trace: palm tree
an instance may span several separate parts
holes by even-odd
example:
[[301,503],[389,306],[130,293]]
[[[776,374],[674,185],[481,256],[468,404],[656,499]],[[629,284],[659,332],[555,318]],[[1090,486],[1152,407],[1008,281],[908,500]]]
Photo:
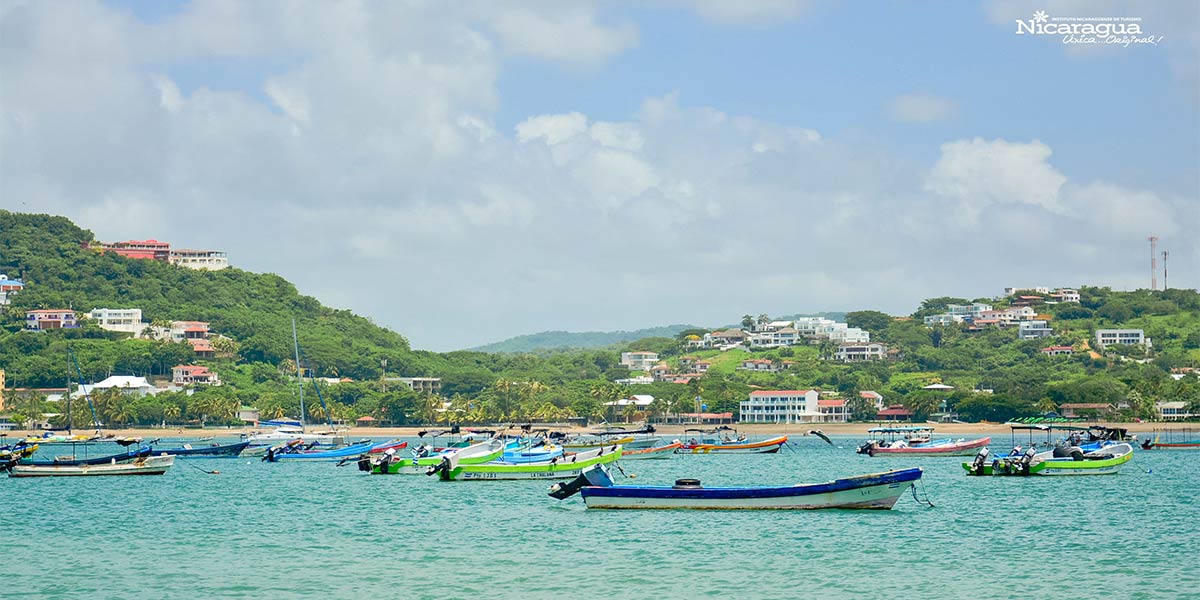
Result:
[[741,323],[744,329],[750,329],[754,326],[755,322],[754,317],[748,314],[742,316]]
[[1035,405],[1035,409],[1042,414],[1052,413],[1057,413],[1059,409],[1058,405],[1049,397],[1044,397]]

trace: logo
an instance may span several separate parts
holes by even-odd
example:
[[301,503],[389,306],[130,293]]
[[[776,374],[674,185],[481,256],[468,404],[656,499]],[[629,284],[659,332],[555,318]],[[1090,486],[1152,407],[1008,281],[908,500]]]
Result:
[[1102,44],[1126,47],[1133,45],[1156,45],[1163,40],[1163,36],[1147,33],[1142,30],[1143,20],[1139,17],[1052,17],[1042,10],[1034,11],[1030,19],[1016,21],[1016,35],[1053,35],[1062,36],[1062,44]]

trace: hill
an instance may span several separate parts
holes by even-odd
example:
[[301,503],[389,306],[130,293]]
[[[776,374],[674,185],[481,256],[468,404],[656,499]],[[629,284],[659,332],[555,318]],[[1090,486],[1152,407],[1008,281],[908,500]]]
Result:
[[522,353],[555,350],[603,348],[651,337],[673,337],[683,331],[696,328],[694,326],[677,324],[629,331],[622,330],[605,332],[583,332],[549,331],[519,336],[474,348],[470,351],[500,353]]

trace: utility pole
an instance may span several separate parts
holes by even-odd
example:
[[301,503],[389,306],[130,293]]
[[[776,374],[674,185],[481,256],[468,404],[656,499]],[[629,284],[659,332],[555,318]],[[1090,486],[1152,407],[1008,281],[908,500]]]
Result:
[[1163,289],[1164,291],[1168,289],[1167,274],[1167,264],[1169,253],[1166,249],[1162,251],[1163,269]]
[[1156,244],[1159,238],[1156,236],[1149,236],[1151,261],[1150,271],[1151,269],[1151,286],[1150,288],[1152,291],[1157,289],[1157,285]]

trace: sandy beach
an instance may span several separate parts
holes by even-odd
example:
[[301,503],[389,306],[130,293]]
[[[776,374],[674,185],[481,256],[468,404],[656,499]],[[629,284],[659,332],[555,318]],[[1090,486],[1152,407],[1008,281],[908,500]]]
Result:
[[[904,427],[924,424],[894,423],[821,423],[817,424],[738,424],[732,425],[738,432],[753,436],[786,434],[790,436],[802,436],[809,431],[817,429],[828,435],[848,435],[865,436],[870,428],[892,425]],[[151,438],[170,438],[233,437],[270,430],[266,428],[244,427],[183,429],[162,428],[148,429],[124,429],[104,430],[105,435]],[[940,423],[927,425],[936,427],[936,434],[988,436],[1009,434],[1011,428],[1001,423]],[[353,437],[417,437],[419,432],[445,430],[444,426],[428,427],[351,427],[348,433]],[[1189,429],[1200,432],[1200,423],[1168,423],[1135,422],[1131,423],[1071,423],[1077,426],[1099,425],[1126,428],[1131,433],[1145,434],[1156,431]],[[684,429],[702,427],[707,429],[713,426],[655,424],[659,435],[684,435]],[[8,439],[43,435],[43,431],[14,431],[0,433]],[[584,433],[595,430],[597,426],[586,428],[566,426],[554,426],[550,429],[574,433]],[[468,427],[462,429],[496,429],[496,426]],[[312,426],[311,430],[320,430],[320,426]],[[81,434],[87,430],[75,430]]]

